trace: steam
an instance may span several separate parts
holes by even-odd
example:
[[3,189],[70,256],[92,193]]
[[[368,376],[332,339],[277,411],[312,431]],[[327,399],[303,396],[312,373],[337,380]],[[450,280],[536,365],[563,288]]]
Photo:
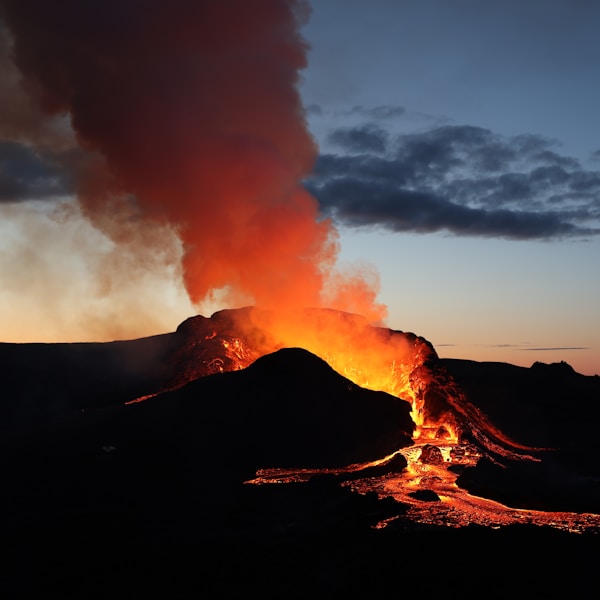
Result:
[[[22,88],[50,123],[68,117],[77,143],[77,157],[70,156],[69,168],[74,172],[79,206],[91,223],[124,251],[146,257],[149,270],[154,255],[165,261],[160,230],[167,232],[166,248],[172,257],[170,233],[176,233],[183,251],[178,258],[186,291],[196,307],[218,299],[224,307],[246,304],[275,308],[283,306],[326,306],[359,312],[372,321],[383,319],[385,308],[375,303],[378,276],[367,269],[343,274],[337,264],[340,239],[331,221],[320,214],[317,202],[299,183],[312,169],[318,151],[307,128],[298,88],[300,71],[306,66],[306,45],[298,30],[309,14],[309,6],[301,0],[221,0],[214,2],[191,0],[107,0],[98,3],[67,0],[58,4],[37,0],[0,0],[0,14],[12,34],[14,63],[20,72]],[[39,144],[31,129],[32,118],[22,119],[23,127],[12,136]],[[43,143],[53,143],[48,132]]]
[[0,333],[2,342],[57,342],[106,341],[139,337],[173,330],[173,320],[180,322],[191,314],[192,308],[182,285],[180,272],[181,242],[168,228],[147,226],[139,230],[139,236],[145,236],[145,245],[141,238],[132,236],[135,252],[122,244],[116,244],[82,216],[78,206],[66,199],[53,204],[51,210],[42,201],[0,205],[0,217],[3,225],[0,240],[0,271],[3,275],[0,290]]

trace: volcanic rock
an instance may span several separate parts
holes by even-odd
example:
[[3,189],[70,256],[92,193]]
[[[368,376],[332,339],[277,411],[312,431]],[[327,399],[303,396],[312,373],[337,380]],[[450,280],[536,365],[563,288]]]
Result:
[[[131,598],[158,594],[170,598],[209,597],[252,597],[395,595],[403,581],[428,581],[433,563],[413,559],[441,549],[433,569],[440,581],[453,581],[462,573],[467,597],[535,595],[562,592],[584,598],[595,584],[598,532],[575,534],[541,526],[441,527],[412,521],[406,507],[389,498],[354,493],[335,475],[314,476],[308,484],[244,485],[260,466],[332,466],[384,456],[411,442],[413,427],[408,404],[396,397],[359,388],[305,349],[275,349],[257,361],[250,350],[269,345],[245,346],[228,312],[211,319],[195,318],[175,333],[138,340],[100,344],[0,344],[3,387],[0,450],[3,489],[0,500],[6,555],[2,577],[7,598]],[[515,505],[598,511],[598,455],[595,435],[581,436],[581,423],[597,423],[599,379],[571,373],[564,366],[548,369],[438,361],[427,345],[414,337],[414,350],[428,355],[410,374],[417,382],[436,383],[426,415],[444,417],[449,407],[474,439],[473,454],[481,452],[483,438],[473,427],[482,414],[519,441],[554,441],[556,450],[534,452],[539,462],[509,459],[497,453],[473,467],[460,466],[459,484],[474,493]],[[361,471],[373,476],[406,466],[401,454],[388,463]],[[412,497],[434,503],[438,496],[423,489]],[[552,577],[542,577],[534,565],[541,563]],[[476,548],[478,552],[453,552],[457,548]],[[461,452],[471,455],[471,447],[461,445]],[[465,410],[463,400],[480,411]]]
[[[251,308],[220,311],[209,318],[198,316],[186,320],[172,333],[122,342],[71,344],[0,344],[0,364],[3,384],[0,423],[4,456],[17,457],[6,473],[14,475],[21,465],[40,476],[39,495],[54,490],[59,496],[73,484],[62,480],[59,471],[87,471],[89,464],[102,469],[110,490],[115,471],[152,490],[149,461],[163,474],[197,486],[198,474],[237,481],[253,475],[256,468],[294,466],[335,466],[381,458],[409,443],[413,430],[407,403],[395,396],[367,391],[339,375],[325,362],[287,347],[263,324],[269,321],[269,312]],[[561,508],[597,506],[599,471],[597,441],[583,426],[600,420],[600,378],[580,375],[564,362],[551,365],[536,363],[529,369],[505,364],[439,359],[430,343],[413,334],[372,327],[359,316],[337,311],[315,309],[308,312],[317,332],[334,322],[359,335],[333,341],[350,354],[371,336],[402,350],[402,377],[412,385],[416,408],[439,438],[445,431],[459,434],[460,450],[474,456],[489,456],[494,469],[483,463],[467,471],[459,483],[470,489],[521,506],[542,506],[546,494]],[[355,360],[349,371],[363,364]],[[440,460],[434,449],[430,460]],[[297,353],[287,361],[288,351]]]
[[1,447],[8,484],[11,473],[16,479],[14,486],[19,489],[25,472],[28,479],[45,483],[60,495],[66,479],[77,479],[80,470],[104,481],[106,489],[134,486],[139,494],[156,480],[151,471],[179,480],[177,486],[198,485],[197,477],[237,481],[252,478],[259,467],[330,467],[377,459],[412,443],[413,422],[410,415],[410,404],[391,395],[362,389],[338,374],[321,359],[302,349],[285,349],[261,358],[245,370],[203,377],[175,390],[159,394],[137,403],[76,413],[58,422],[12,432],[3,438]]
[[418,500],[426,502],[440,502],[440,497],[434,491],[430,490],[417,490],[408,494]]
[[121,405],[137,397],[157,392],[167,386],[173,374],[167,357],[173,352],[176,341],[171,333],[135,340],[95,343],[79,343],[27,344],[0,343],[0,367],[2,375],[2,391],[3,401],[0,405],[0,431],[50,423],[82,410]]
[[[0,343],[0,366],[2,370],[4,402],[0,403],[0,431],[56,422],[81,411],[119,405],[179,387],[198,378],[246,368],[260,357],[286,347],[305,347],[298,343],[286,345],[269,330],[273,313],[253,307],[218,311],[209,318],[199,315],[190,318],[181,323],[175,332],[134,340],[96,343],[46,344],[22,344]],[[320,340],[319,331],[337,324],[349,337],[340,339],[340,333],[332,337],[333,342],[343,345],[335,351],[352,354],[352,343],[364,352],[365,337],[374,336],[386,343],[400,342],[408,351],[408,356],[392,357],[398,365],[403,359],[416,378],[425,382],[431,378],[430,369],[425,363],[433,365],[438,358],[430,343],[414,334],[373,327],[358,315],[325,309],[308,309],[300,315],[311,327],[296,326],[301,335],[314,326],[314,335]]]
[[435,439],[443,440],[451,437],[450,433],[444,426],[440,426],[435,433]]
[[541,463],[521,461],[504,461],[500,463],[484,458],[475,466],[467,468],[457,477],[456,484],[475,495],[494,499],[508,506],[547,511],[560,511],[600,513],[600,483],[597,477],[579,475],[572,469],[564,469],[551,455],[543,459]]
[[[466,400],[479,408],[497,428],[517,442],[539,448],[567,448],[575,450],[583,446],[595,446],[594,436],[581,435],[582,421],[593,423],[600,421],[600,377],[582,375],[576,372],[566,363],[545,364],[537,362],[530,368],[495,362],[481,362],[453,359],[440,359],[442,364],[463,392]],[[585,450],[580,458],[585,458]]]
[[363,389],[338,374],[324,361],[305,350],[290,348],[261,357],[246,369],[202,378],[145,402],[147,410],[155,406],[177,406],[196,415],[206,437],[217,436],[211,443],[222,453],[238,453],[255,468],[278,467],[333,467],[380,458],[412,443],[413,422],[410,415],[410,404],[388,394]]
[[366,478],[376,477],[380,477],[394,473],[399,473],[407,467],[408,463],[405,457],[401,454],[397,453],[390,459],[380,464],[372,465],[359,469],[337,474],[334,479],[341,481],[349,481]]
[[419,462],[427,464],[444,464],[444,459],[441,450],[436,446],[431,444],[427,444],[422,447],[419,457]]
[[490,423],[505,435],[505,440],[517,442],[513,447],[515,454],[531,454],[536,460],[520,460],[516,457],[503,456],[489,446],[483,453],[490,455],[490,460],[482,460],[475,467],[469,468],[457,479],[457,484],[475,494],[493,498],[514,507],[562,510],[600,512],[600,464],[596,437],[587,433],[586,424],[600,422],[600,377],[580,375],[565,362],[552,364],[534,363],[530,369],[504,363],[470,361],[442,358],[441,362],[463,392],[466,402],[474,406],[489,419]]

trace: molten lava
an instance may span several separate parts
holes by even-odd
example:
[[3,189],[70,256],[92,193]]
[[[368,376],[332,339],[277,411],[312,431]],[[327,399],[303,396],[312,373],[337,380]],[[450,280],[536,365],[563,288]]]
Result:
[[414,440],[420,443],[434,442],[438,445],[454,449],[460,443],[462,450],[454,450],[455,455],[464,455],[466,439],[471,439],[481,447],[493,449],[499,455],[523,454],[533,449],[517,444],[492,425],[476,407],[468,403],[459,388],[441,367],[435,350],[429,342],[414,334],[371,325],[362,316],[332,309],[297,309],[277,311],[249,307],[219,311],[209,319],[201,316],[192,317],[181,324],[176,332],[184,339],[176,358],[178,377],[172,388],[198,377],[246,368],[259,357],[287,347],[301,347],[325,360],[333,369],[361,387],[388,393],[411,403],[415,428]]
[[436,413],[429,411],[425,405],[425,393],[432,381],[433,375],[428,363],[437,359],[435,351],[427,341],[413,334],[370,325],[362,316],[330,309],[312,309],[281,311],[247,308],[220,311],[208,319],[197,317],[189,319],[180,326],[178,332],[189,337],[180,354],[187,361],[181,370],[181,383],[199,376],[245,368],[260,356],[287,347],[301,347],[322,358],[336,371],[361,387],[388,393],[410,402],[413,407],[413,418],[418,428],[417,438],[434,438],[440,435],[455,441],[459,438],[455,421],[449,409]]
[[[210,319],[200,316],[194,317],[181,324],[177,332],[184,340],[177,356],[179,379],[172,384],[176,387],[192,379],[215,373],[243,369],[261,356],[286,347],[301,347],[324,359],[335,370],[359,386],[391,394],[411,403],[415,429],[413,445],[369,463],[349,465],[340,469],[260,469],[251,483],[258,484],[306,481],[316,474],[328,473],[340,476],[345,483],[360,493],[372,491],[383,497],[390,496],[410,506],[409,515],[413,521],[459,526],[475,523],[494,526],[525,522],[550,525],[572,531],[581,531],[600,526],[599,515],[532,511],[509,508],[495,501],[472,496],[456,485],[456,468],[474,466],[483,457],[504,457],[512,460],[537,461],[536,450],[515,443],[493,426],[477,408],[469,403],[455,383],[441,367],[435,350],[426,340],[413,334],[371,325],[358,315],[327,309],[272,311],[255,308],[218,311]],[[400,453],[409,464],[402,470],[374,471],[374,467],[389,466]],[[436,498],[435,502],[418,499],[425,492]]]

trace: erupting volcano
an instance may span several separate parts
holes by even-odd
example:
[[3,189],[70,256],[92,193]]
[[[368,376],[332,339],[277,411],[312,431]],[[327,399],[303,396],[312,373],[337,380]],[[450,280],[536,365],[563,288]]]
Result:
[[[426,340],[413,334],[371,325],[361,316],[329,309],[306,309],[287,312],[250,308],[220,311],[209,318],[197,316],[182,323],[176,333],[182,337],[181,346],[173,355],[175,378],[168,386],[173,390],[197,378],[246,368],[259,358],[285,348],[302,348],[323,359],[336,371],[358,386],[385,393],[409,403],[414,427],[407,433],[412,437],[386,455],[366,454],[362,463],[344,465],[340,468],[314,469],[311,461],[259,470],[253,483],[306,481],[320,473],[329,473],[351,481],[351,487],[363,493],[373,490],[383,497],[390,496],[413,504],[413,518],[427,522],[458,526],[474,523],[497,525],[519,522],[547,524],[573,531],[596,529],[600,524],[600,517],[592,514],[514,510],[493,501],[471,496],[455,484],[456,477],[468,467],[475,467],[480,460],[506,465],[515,461],[534,465],[541,462],[549,449],[531,447],[512,440],[494,425],[481,410],[471,403],[441,363],[433,346]],[[439,502],[424,504],[418,500],[426,491]],[[398,464],[397,454],[406,457],[406,462]],[[145,397],[133,399],[132,403],[144,401]]]
[[[308,49],[298,30],[311,11],[303,0],[218,1],[164,0],[47,3],[39,0],[0,0],[2,48],[7,48],[31,117],[11,127],[12,139],[48,154],[69,176],[81,214],[109,240],[112,254],[92,274],[105,295],[117,285],[134,290],[140,274],[165,266],[201,314],[207,305],[223,308],[209,317],[192,316],[168,334],[121,336],[122,341],[0,345],[5,395],[0,407],[5,488],[0,506],[10,518],[9,540],[17,547],[15,573],[26,582],[32,564],[43,591],[63,592],[67,576],[57,563],[76,562],[83,578],[114,578],[126,556],[138,576],[148,565],[167,565],[161,585],[171,598],[175,569],[195,562],[199,544],[213,549],[204,574],[219,589],[230,580],[230,569],[255,561],[244,577],[260,572],[264,555],[269,566],[294,535],[312,549],[325,539],[339,552],[346,526],[358,548],[381,548],[376,534],[485,526],[487,530],[519,523],[593,535],[600,525],[597,466],[589,442],[582,448],[561,420],[571,409],[553,400],[553,414],[540,410],[538,375],[561,391],[577,388],[580,403],[593,416],[598,382],[560,369],[519,373],[532,395],[515,413],[515,422],[535,415],[538,440],[505,434],[501,399],[495,406],[485,385],[459,383],[462,366],[443,362],[427,339],[385,326],[386,307],[378,302],[378,275],[371,268],[339,265],[339,233],[301,182],[310,174],[318,150],[308,130],[297,87]],[[85,555],[61,561],[47,542],[61,535]],[[61,143],[32,129],[32,122],[62,127]],[[140,322],[122,303],[123,321]],[[75,585],[81,598],[88,582]]]
[[[594,559],[600,524],[597,463],[591,442],[587,446],[570,423],[567,407],[552,415],[565,396],[576,394],[581,409],[591,416],[597,408],[598,382],[563,365],[542,365],[523,370],[502,401],[510,404],[521,386],[528,394],[511,418],[528,440],[528,417],[534,415],[540,441],[552,438],[560,447],[537,447],[509,439],[497,424],[503,420],[484,401],[502,385],[500,367],[489,366],[482,396],[466,392],[451,373],[471,372],[467,381],[476,381],[476,366],[444,363],[427,340],[410,333],[374,326],[358,315],[330,309],[307,309],[284,312],[248,307],[188,318],[173,333],[127,341],[74,344],[0,344],[6,401],[2,405],[2,464],[5,486],[0,505],[7,518],[8,543],[18,549],[13,571],[41,591],[65,589],[63,562],[86,574],[75,585],[79,594],[86,590],[95,564],[112,573],[123,560],[137,571],[157,564],[157,570],[142,585],[172,591],[172,574],[209,547],[212,554],[201,570],[207,588],[239,585],[239,569],[252,564],[254,572],[263,573],[276,546],[280,562],[291,551],[292,565],[279,565],[278,578],[315,577],[310,566],[325,539],[331,553],[326,563],[343,554],[349,562],[359,551],[361,571],[396,557],[393,570],[376,580],[386,588],[404,568],[416,569],[404,553],[465,545],[487,562],[476,573],[492,581],[517,551],[524,563],[541,553],[557,569],[576,569]],[[48,545],[59,535],[87,553],[51,552]],[[337,590],[355,579],[338,565],[331,573]],[[444,570],[464,568],[463,554],[444,556]],[[180,580],[188,590],[197,565]],[[103,585],[115,585],[111,575]],[[369,577],[361,585],[372,588]]]

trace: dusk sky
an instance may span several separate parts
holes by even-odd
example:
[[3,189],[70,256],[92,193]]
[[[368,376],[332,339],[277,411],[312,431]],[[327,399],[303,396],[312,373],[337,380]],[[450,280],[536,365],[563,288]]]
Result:
[[[600,374],[600,132],[597,116],[600,88],[596,72],[600,59],[600,3],[593,0],[369,0],[314,0],[308,21],[300,30],[308,45],[307,67],[301,70],[300,94],[309,131],[317,143],[316,163],[304,184],[340,232],[341,260],[365,266],[380,278],[379,300],[388,307],[387,326],[426,337],[442,357],[505,362],[528,367],[534,362],[567,362],[582,374]],[[0,25],[0,105],[0,341],[104,341],[172,331],[188,316],[222,307],[193,304],[180,280],[181,243],[172,227],[154,223],[140,233],[129,230],[118,239],[106,237],[102,222],[86,220],[74,196],[69,166],[81,161],[68,113],[42,119],[19,84],[19,74],[11,59],[11,37]],[[130,242],[135,252],[123,252]]]
[[324,0],[313,3],[312,17],[303,31],[311,47],[301,92],[308,110],[310,129],[319,142],[320,154],[314,178],[308,183],[326,211],[337,219],[342,233],[343,256],[375,264],[381,276],[381,299],[389,306],[389,324],[394,328],[416,332],[432,342],[442,357],[500,361],[529,367],[534,361],[553,362],[565,360],[581,373],[600,374],[600,129],[598,123],[600,84],[595,74],[600,63],[600,3],[590,0],[444,0],[394,1]]

